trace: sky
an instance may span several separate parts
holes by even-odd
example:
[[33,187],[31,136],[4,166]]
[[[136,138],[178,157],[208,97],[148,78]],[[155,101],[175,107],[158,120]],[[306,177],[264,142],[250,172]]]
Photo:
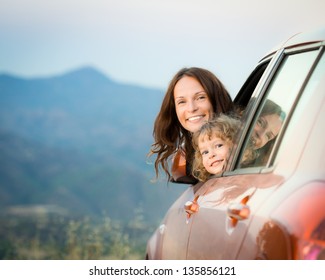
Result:
[[157,88],[165,90],[175,73],[181,68],[195,66],[208,69],[218,76],[233,97],[263,55],[271,49],[294,34],[325,26],[325,0],[319,0],[134,0],[0,0],[0,73],[8,73],[26,78],[60,75],[83,66],[93,66],[112,79],[119,82]]

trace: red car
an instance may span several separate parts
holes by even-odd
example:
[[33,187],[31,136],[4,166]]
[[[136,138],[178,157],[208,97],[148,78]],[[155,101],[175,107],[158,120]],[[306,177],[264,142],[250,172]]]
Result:
[[[233,102],[246,109],[243,118],[243,126],[239,134],[237,144],[231,155],[226,171],[221,176],[210,179],[202,185],[190,186],[173,204],[158,228],[147,243],[146,259],[325,259],[325,52],[325,28],[311,33],[301,33],[292,37],[262,58],[244,84]],[[252,142],[255,155],[250,161],[244,160],[244,156]],[[272,114],[277,114],[278,123],[272,122]],[[277,108],[270,109],[270,104]]]

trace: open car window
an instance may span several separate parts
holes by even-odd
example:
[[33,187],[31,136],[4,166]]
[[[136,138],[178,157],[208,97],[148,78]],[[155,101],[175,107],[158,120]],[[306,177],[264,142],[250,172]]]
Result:
[[246,108],[246,107],[249,102],[251,97],[257,86],[269,63],[269,61],[268,61],[261,64],[255,68],[243,85],[234,100],[235,105],[239,108],[242,109]]

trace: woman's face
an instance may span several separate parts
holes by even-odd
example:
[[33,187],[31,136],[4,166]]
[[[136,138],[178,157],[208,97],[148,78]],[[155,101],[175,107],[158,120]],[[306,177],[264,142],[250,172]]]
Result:
[[209,99],[207,94],[201,85],[196,79],[192,77],[184,76],[177,83],[174,89],[174,98],[177,117],[183,128],[193,133],[200,129],[201,126],[212,117],[213,113],[213,107]]
[[271,140],[275,138],[278,134],[281,128],[282,124],[282,122],[280,118],[277,114],[273,114],[271,115],[261,116],[255,125],[254,130],[252,136],[252,140],[254,148],[254,149],[258,149],[262,147]]

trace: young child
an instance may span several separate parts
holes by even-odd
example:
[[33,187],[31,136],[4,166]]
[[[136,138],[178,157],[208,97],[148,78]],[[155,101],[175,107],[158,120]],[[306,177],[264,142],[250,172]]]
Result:
[[241,120],[222,114],[219,116],[209,121],[202,126],[201,129],[193,134],[193,144],[195,151],[193,166],[193,176],[201,181],[205,181],[212,175],[221,174],[224,170],[225,167],[235,140],[235,137],[240,128]]

